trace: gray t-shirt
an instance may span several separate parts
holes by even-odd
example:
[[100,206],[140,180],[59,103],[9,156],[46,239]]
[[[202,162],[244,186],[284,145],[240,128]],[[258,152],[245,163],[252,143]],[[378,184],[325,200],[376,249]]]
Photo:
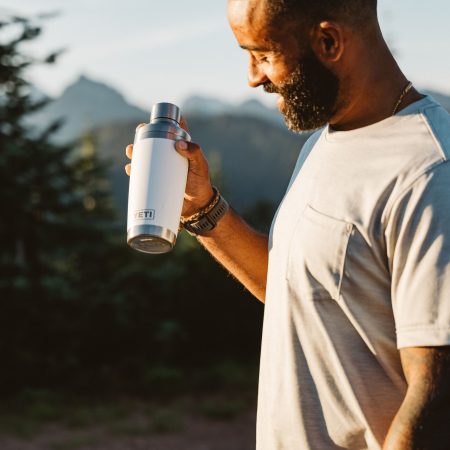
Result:
[[314,134],[302,150],[289,187],[272,224],[260,374],[258,406],[257,450],[277,450],[380,449],[392,420],[404,397],[407,388],[400,362],[398,347],[450,345],[450,115],[430,97],[425,97],[394,116],[373,125],[347,132],[334,132],[326,128]]

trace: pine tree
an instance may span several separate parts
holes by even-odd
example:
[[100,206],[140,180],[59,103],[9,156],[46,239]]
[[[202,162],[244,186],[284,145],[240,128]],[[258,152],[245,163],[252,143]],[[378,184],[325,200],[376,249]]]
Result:
[[[109,189],[105,181],[105,168],[96,158],[93,142],[87,137],[78,145],[64,146],[53,144],[51,137],[61,124],[55,122],[43,130],[30,129],[27,117],[46,105],[46,100],[34,100],[32,88],[26,79],[26,71],[35,64],[54,63],[59,53],[53,53],[41,61],[25,54],[21,47],[40,35],[41,28],[28,19],[14,17],[0,22],[0,259],[0,352],[3,364],[8,368],[0,377],[0,385],[19,383],[26,371],[33,370],[45,376],[51,364],[63,366],[64,346],[71,344],[64,338],[70,334],[71,314],[78,310],[74,305],[90,286],[102,284],[88,272],[93,266],[98,265],[109,248],[107,244],[114,218]],[[41,372],[37,367],[46,359],[48,364]]]
[[[127,247],[125,227],[116,219],[106,175],[106,167],[97,159],[95,135],[88,133],[72,145],[58,146],[51,138],[59,123],[54,123],[44,130],[30,129],[28,116],[46,105],[46,101],[36,101],[26,80],[26,71],[35,64],[56,62],[57,54],[50,55],[42,62],[24,54],[22,48],[42,31],[29,20],[16,18],[0,22],[0,362],[0,394],[16,392],[26,387],[52,389],[58,388],[110,392],[127,391],[152,392],[166,382],[170,392],[178,366],[189,372],[231,356],[233,344],[242,358],[252,354],[259,339],[259,321],[255,319],[256,302],[250,303],[248,297],[232,279],[224,276],[223,272],[190,237],[181,235],[173,253],[155,256],[141,254]],[[176,375],[175,381],[184,387],[184,377]]]

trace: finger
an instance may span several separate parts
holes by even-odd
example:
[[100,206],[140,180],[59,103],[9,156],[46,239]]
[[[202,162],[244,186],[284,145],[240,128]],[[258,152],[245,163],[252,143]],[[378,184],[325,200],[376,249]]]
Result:
[[201,153],[201,150],[198,144],[192,142],[188,142],[183,140],[179,140],[175,142],[175,147],[178,152],[179,153],[186,158],[191,161],[197,159]]
[[181,116],[180,122],[180,126],[186,131],[189,133],[189,128],[186,120],[184,116]]
[[140,128],[146,125],[146,123],[141,123],[137,125],[136,130],[136,131]]
[[181,140],[175,143],[175,147],[179,154],[180,154],[189,160],[190,170],[199,171],[208,171],[208,164],[200,147],[198,144]]
[[127,157],[130,159],[132,158],[133,148],[133,144],[129,144],[128,146],[127,144],[126,150],[125,152]]
[[130,176],[131,170],[131,164],[127,164],[125,167],[125,172],[126,172],[128,176]]

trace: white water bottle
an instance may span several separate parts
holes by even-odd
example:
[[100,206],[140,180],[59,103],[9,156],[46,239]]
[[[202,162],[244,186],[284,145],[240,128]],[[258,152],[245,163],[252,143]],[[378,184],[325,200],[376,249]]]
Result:
[[136,131],[132,156],[128,204],[127,241],[130,246],[141,252],[156,254],[168,252],[174,247],[178,232],[186,185],[188,169],[188,161],[177,152],[174,147],[175,141],[180,140],[191,141],[190,135],[180,125],[180,109],[175,105],[168,103],[158,103],[153,106],[149,124],[141,127]]

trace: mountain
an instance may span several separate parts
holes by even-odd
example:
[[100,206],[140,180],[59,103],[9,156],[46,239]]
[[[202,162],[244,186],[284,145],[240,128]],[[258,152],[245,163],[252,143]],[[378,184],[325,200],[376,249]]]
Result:
[[[267,107],[256,99],[249,99],[237,105],[213,98],[204,96],[194,95],[186,99],[182,106],[183,113],[188,117],[191,115],[198,117],[211,117],[225,115],[223,114],[244,117],[255,117],[266,121],[273,125],[277,125],[284,129],[285,123],[283,118],[278,109]],[[430,95],[450,112],[450,96],[439,93],[435,91],[423,90],[422,92]]]
[[[148,121],[149,112],[128,103],[118,91],[103,83],[93,80],[82,75],[77,81],[67,87],[60,96],[54,99],[44,108],[30,117],[27,122],[38,129],[42,128],[56,120],[60,120],[64,123],[55,135],[55,140],[62,143],[71,141],[77,138],[85,132],[111,123],[127,121],[133,121],[137,123]],[[181,106],[183,113],[186,117],[217,117],[225,114],[243,117],[256,117],[285,129],[284,121],[278,110],[267,107],[257,100],[248,100],[236,105],[212,98],[200,96],[190,96]],[[45,94],[34,87],[34,98],[45,98]]]
[[[115,122],[133,121],[137,123],[148,121],[148,112],[128,103],[122,95],[115,89],[101,82],[95,81],[84,76],[80,76],[78,80],[66,88],[60,97],[54,99],[44,108],[30,117],[27,122],[39,129],[56,120],[66,121],[54,138],[60,142],[67,142],[75,139],[86,131]],[[227,115],[244,118],[257,118],[266,122],[272,126],[277,126],[284,130],[286,128],[282,116],[276,108],[269,108],[257,100],[251,99],[238,104],[234,104],[214,98],[196,95],[186,99],[181,106],[183,113],[186,117],[199,117],[209,118]],[[427,91],[439,102],[450,111],[450,97],[433,91]],[[46,97],[44,93],[34,88],[34,98],[40,98]]]
[[[213,180],[220,186],[232,206],[240,212],[244,212],[259,202],[267,202],[275,206],[281,200],[289,180],[299,152],[308,135],[295,135],[287,130],[282,117],[278,111],[267,107],[255,99],[236,105],[208,97],[192,96],[186,100],[182,106],[183,113],[187,117],[193,139],[201,145],[209,161]],[[65,118],[66,122],[57,135],[59,141],[75,140],[88,130],[100,157],[111,162],[110,176],[113,192],[123,220],[125,216],[128,192],[128,178],[123,170],[127,160],[124,154],[125,146],[133,141],[136,124],[148,120],[148,112],[129,104],[119,92],[104,84],[82,76],[41,111],[32,118],[34,126],[42,127],[55,120]],[[450,111],[450,97],[436,92],[428,92],[438,101]],[[36,97],[42,97],[43,93],[35,91]]]
[[[235,106],[215,99],[196,96],[189,98],[182,107],[183,113],[187,117],[192,135],[202,146],[208,158],[212,175],[237,210],[243,212],[258,202],[278,203],[282,198],[300,149],[307,136],[296,135],[288,131],[279,112],[253,99]],[[56,120],[66,120],[56,136],[57,142],[67,142],[78,139],[87,131],[93,140],[98,155],[111,163],[110,176],[114,196],[123,219],[126,212],[128,192],[128,178],[123,170],[127,160],[124,154],[125,146],[133,141],[136,124],[148,120],[148,113],[128,103],[120,93],[105,84],[81,76],[76,82],[67,87],[61,95],[31,117],[32,125],[40,129]],[[44,95],[36,90],[36,97]]]
[[77,138],[87,130],[110,123],[133,120],[137,123],[148,121],[148,113],[139,108],[128,103],[118,91],[103,83],[91,80],[82,75],[77,81],[66,88],[60,97],[53,100],[44,108],[29,118],[29,122],[38,128],[42,128],[56,120],[62,120],[63,124],[54,137],[57,142],[67,142]]
[[214,98],[197,95],[194,95],[189,97],[185,100],[181,106],[183,113],[187,115],[206,116],[215,116],[225,114],[230,111],[235,107],[231,104]]
[[[275,205],[279,203],[283,196],[301,148],[308,135],[296,135],[276,125],[271,125],[259,118],[251,117],[243,118],[226,114],[210,117],[190,115],[188,119],[191,134],[202,147],[209,162],[211,174],[214,183],[218,184],[233,207],[242,213],[259,202],[265,202]],[[125,215],[128,195],[128,177],[123,170],[127,160],[124,154],[125,146],[133,141],[136,121],[129,121],[100,127],[93,131],[97,151],[99,156],[110,160],[112,164],[112,186],[122,217]]]
[[237,105],[208,97],[195,95],[186,99],[182,106],[183,113],[187,116],[207,117],[218,116],[226,114],[242,117],[255,117],[269,122],[273,125],[277,125],[285,129],[284,120],[280,113],[277,109],[267,107],[256,99],[249,99]]
[[30,96],[32,101],[37,101],[35,102],[46,100],[50,100],[50,97],[44,92],[40,89],[34,85],[30,85]]

